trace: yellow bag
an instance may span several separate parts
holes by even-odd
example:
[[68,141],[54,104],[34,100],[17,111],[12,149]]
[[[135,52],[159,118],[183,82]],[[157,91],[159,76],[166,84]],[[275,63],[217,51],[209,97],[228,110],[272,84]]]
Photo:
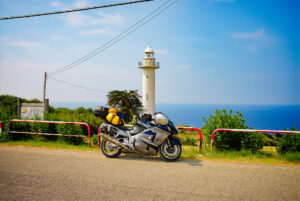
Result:
[[118,109],[116,108],[110,108],[108,112],[109,113],[111,113],[117,115],[118,111]]
[[106,117],[107,121],[116,126],[124,126],[125,124],[124,120],[119,116],[117,115],[118,111],[116,108],[112,108],[109,110],[109,114]]

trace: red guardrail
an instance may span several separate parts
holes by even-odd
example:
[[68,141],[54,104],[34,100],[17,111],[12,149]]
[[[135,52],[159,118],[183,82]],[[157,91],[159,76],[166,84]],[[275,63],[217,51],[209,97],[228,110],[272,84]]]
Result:
[[[91,142],[90,136],[91,132],[90,126],[86,123],[82,122],[71,122],[55,121],[51,121],[33,120],[27,120],[13,119],[12,121],[11,119],[9,123],[14,122],[21,122],[38,123],[42,123],[59,124],[68,124],[83,125],[87,127],[88,131],[88,145],[90,148]],[[43,135],[47,135],[52,136],[50,135],[57,136],[63,136],[80,137],[85,137],[87,136],[79,135],[70,135],[56,134],[48,133],[30,132],[13,131],[9,131],[9,133],[16,134],[28,134]]]
[[202,149],[203,137],[201,130],[197,128],[191,127],[178,127],[178,129],[190,130],[194,130],[198,132],[199,134],[199,151],[203,150]]
[[0,120],[0,134],[2,131],[2,122]]
[[214,135],[218,132],[222,131],[239,132],[249,132],[266,133],[280,133],[289,134],[287,133],[296,134],[300,134],[300,131],[290,131],[274,130],[262,130],[246,129],[225,129],[221,128],[223,129],[218,129],[214,130],[211,136],[211,150],[213,150]]

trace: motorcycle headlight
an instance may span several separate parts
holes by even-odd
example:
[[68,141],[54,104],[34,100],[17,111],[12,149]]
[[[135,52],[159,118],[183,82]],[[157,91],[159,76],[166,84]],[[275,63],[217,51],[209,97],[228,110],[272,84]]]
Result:
[[169,120],[168,119],[165,115],[161,113],[157,113],[157,115],[156,113],[154,119],[156,123],[163,126],[168,124]]

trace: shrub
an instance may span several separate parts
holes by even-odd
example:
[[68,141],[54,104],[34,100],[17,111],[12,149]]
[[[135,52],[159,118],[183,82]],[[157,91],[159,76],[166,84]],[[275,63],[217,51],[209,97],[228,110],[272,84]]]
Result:
[[0,121],[2,121],[2,132],[0,135],[0,142],[4,142],[9,140],[10,139],[14,139],[21,140],[25,139],[32,138],[32,136],[28,136],[20,134],[13,134],[9,135],[9,128],[10,130],[19,131],[30,131],[30,126],[28,123],[24,123],[18,122],[10,123],[10,120],[18,118],[15,111],[12,110],[12,107],[4,106],[3,105],[3,101],[0,106]]
[[8,141],[9,137],[8,133],[9,121],[10,119],[15,118],[15,115],[11,113],[11,111],[9,107],[0,106],[0,120],[2,123],[2,132],[0,134],[0,142],[3,142]]
[[[57,124],[56,126],[58,133],[65,135],[82,135],[82,131],[80,127],[76,125],[72,124]],[[83,138],[78,137],[64,136],[58,139],[61,140],[62,140],[70,144],[78,145],[83,143]]]
[[[262,136],[258,134],[254,133],[229,132],[218,132],[214,138],[214,144],[215,148],[220,150],[227,149],[239,150],[244,149],[253,151],[257,151],[262,148],[263,145]],[[203,116],[204,123],[204,127],[203,127],[206,132],[204,133],[209,140],[212,133],[215,129],[222,128],[245,129],[249,128],[245,124],[246,120],[243,118],[242,113],[238,111],[234,116],[232,110],[229,111],[229,114],[226,109],[220,110],[216,109],[215,115],[210,115],[207,119]]]
[[241,145],[242,149],[249,150],[252,152],[255,152],[262,148],[263,148],[263,139],[261,134],[255,133],[244,133],[243,137],[242,138]]
[[279,154],[285,154],[289,152],[300,152],[300,135],[298,134],[288,134],[284,135],[280,138],[278,143],[277,144],[277,150]]
[[276,146],[278,138],[278,137],[275,136],[277,135],[263,134],[262,135],[263,141],[263,145],[266,146]]
[[96,146],[98,146],[98,135],[94,135],[91,140],[93,145]]

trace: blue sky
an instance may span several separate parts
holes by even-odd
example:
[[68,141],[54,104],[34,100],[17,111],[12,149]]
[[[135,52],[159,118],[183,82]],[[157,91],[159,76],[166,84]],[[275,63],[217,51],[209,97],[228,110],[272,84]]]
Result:
[[[150,44],[155,52],[155,56],[161,67],[156,72],[156,102],[161,103],[198,103],[221,104],[299,104],[300,69],[299,48],[299,15],[299,1],[282,0],[180,0],[164,12],[139,29],[96,56],[74,68],[57,75],[55,78],[102,91],[94,92],[69,86],[51,79],[47,79],[47,96],[51,101],[70,102],[106,102],[106,91],[113,90],[138,89],[142,95],[142,72],[136,64],[143,59],[143,50]],[[165,2],[167,0],[156,0],[152,2],[58,15],[4,21],[0,21],[0,94],[9,94],[27,98],[42,98],[43,82],[43,73],[53,71],[78,59],[111,39]],[[45,1],[33,0],[0,0],[0,17],[11,16],[114,3],[126,1],[90,0]]]

